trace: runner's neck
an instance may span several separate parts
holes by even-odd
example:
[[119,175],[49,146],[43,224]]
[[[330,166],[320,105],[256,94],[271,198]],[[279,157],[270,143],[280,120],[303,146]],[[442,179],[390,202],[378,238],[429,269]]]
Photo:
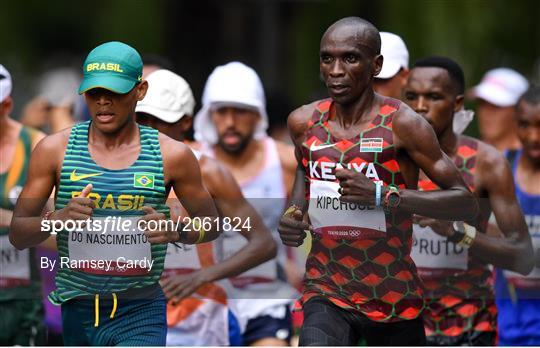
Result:
[[492,139],[487,142],[496,147],[499,151],[510,150],[516,150],[521,148],[521,144],[515,133],[513,130],[506,133],[507,134],[503,134],[499,137]]
[[347,128],[353,125],[365,122],[372,118],[378,110],[373,110],[379,107],[378,106],[380,99],[374,92],[371,86],[369,86],[360,97],[354,102],[346,105],[340,104],[335,101],[331,104],[335,107],[335,114],[334,112],[335,119],[343,128]]
[[137,123],[128,121],[121,129],[114,133],[103,133],[95,126],[93,122],[90,125],[88,139],[89,144],[102,146],[108,149],[113,149],[121,146],[134,144],[138,144],[140,142],[139,137],[139,129]]
[[254,160],[259,155],[264,155],[264,145],[262,141],[258,141],[252,138],[244,150],[244,151],[239,154],[230,154],[225,151],[218,145],[214,145],[214,149],[215,157],[220,161],[224,163],[227,167],[232,168],[236,168],[238,169],[243,167]]
[[19,123],[11,119],[7,117],[1,118],[0,125],[0,157],[2,160],[0,167],[0,174],[3,174],[7,172],[11,166],[15,155],[16,149],[16,145],[21,133],[22,128],[22,124]]
[[450,125],[438,138],[439,143],[444,153],[450,157],[453,158],[457,151],[458,135],[454,133],[452,129],[451,123]]
[[20,131],[21,125],[17,122],[13,120],[6,115],[1,117],[0,118],[0,142],[9,141],[12,137],[9,136],[17,132],[17,135]]

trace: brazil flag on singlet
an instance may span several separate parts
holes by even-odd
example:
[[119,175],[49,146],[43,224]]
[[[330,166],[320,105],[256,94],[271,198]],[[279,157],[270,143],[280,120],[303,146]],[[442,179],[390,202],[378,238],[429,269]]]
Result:
[[56,200],[56,210],[64,208],[71,198],[79,196],[85,187],[90,183],[94,186],[88,197],[94,201],[94,208],[91,226],[81,228],[70,226],[56,235],[59,254],[59,269],[56,279],[57,289],[50,294],[49,298],[53,303],[58,304],[79,296],[115,292],[152,285],[158,281],[162,273],[167,246],[166,244],[150,245],[137,223],[143,214],[141,208],[146,205],[151,206],[157,211],[169,216],[169,210],[165,204],[166,192],[164,181],[163,164],[157,131],[149,127],[139,126],[141,149],[137,160],[126,169],[112,170],[101,167],[93,161],[88,149],[88,138],[91,121],[76,125],[72,128],[61,171],[60,183]]

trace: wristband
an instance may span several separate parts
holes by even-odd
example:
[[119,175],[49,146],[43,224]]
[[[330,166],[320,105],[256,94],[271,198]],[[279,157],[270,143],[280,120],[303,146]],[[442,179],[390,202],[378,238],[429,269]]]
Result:
[[384,209],[387,211],[391,211],[397,208],[401,202],[401,196],[399,191],[397,187],[393,186],[388,186],[388,190],[385,196],[384,202]]
[[477,229],[472,226],[465,223],[464,222],[465,231],[465,235],[461,241],[457,244],[463,247],[468,248],[472,245],[475,239],[476,235],[476,230]]
[[199,236],[195,243],[196,244],[197,244],[201,243],[204,239],[206,231],[204,229],[200,229],[199,232]]
[[201,243],[204,239],[206,231],[205,231],[197,220],[193,220],[193,224],[194,230],[198,231],[199,233],[199,235],[196,241],[195,240],[195,244],[197,244]]
[[283,216],[288,216],[293,214],[296,210],[300,210],[300,206],[299,208],[298,206],[293,204],[284,212]]
[[[452,241],[458,245],[465,248],[469,248],[473,243],[476,236],[476,228],[470,225],[463,222],[453,222],[453,226],[456,231],[453,236],[449,238]],[[464,227],[460,229],[460,223]]]
[[453,224],[453,228],[454,232],[452,236],[446,238],[450,241],[457,245],[462,240],[465,235],[465,234],[459,226],[459,223],[455,221]]
[[382,182],[380,181],[376,181],[378,182],[375,182],[376,187],[375,200],[375,205],[376,207],[380,207],[381,206],[382,190]]

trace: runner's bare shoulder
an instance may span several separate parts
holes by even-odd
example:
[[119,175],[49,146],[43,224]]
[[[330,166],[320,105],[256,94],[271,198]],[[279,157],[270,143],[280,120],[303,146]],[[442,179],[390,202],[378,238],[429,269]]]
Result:
[[513,183],[511,170],[508,162],[504,154],[491,145],[479,140],[465,136],[462,136],[472,139],[478,143],[477,166],[475,174],[478,174],[481,186],[487,189],[495,187],[498,185],[507,186],[512,186]]
[[478,152],[477,156],[478,164],[480,170],[488,172],[492,174],[496,174],[498,169],[501,169],[501,167],[507,165],[507,160],[503,153],[498,150],[493,146],[475,138],[472,138],[468,136],[462,135],[463,137],[471,139],[478,143]]
[[294,172],[296,170],[297,162],[294,156],[294,146],[277,140],[275,142],[279,157],[281,165],[288,171]]
[[44,137],[38,141],[32,153],[32,155],[39,159],[39,163],[44,166],[54,168],[58,167],[62,164],[64,156],[69,140],[72,126],[61,131]]
[[436,136],[434,131],[430,124],[421,116],[404,103],[401,103],[392,120],[392,129],[395,136],[396,146],[405,145],[406,143],[408,148],[412,147],[416,147],[421,144],[425,140],[436,141]]
[[199,160],[202,178],[205,186],[213,198],[221,198],[233,196],[242,196],[240,188],[230,171],[222,164],[209,156],[202,155]]
[[305,132],[309,126],[308,124],[315,110],[317,105],[321,101],[316,101],[309,104],[302,106],[291,112],[288,118],[287,123],[290,132],[294,139]]
[[163,133],[159,132],[158,137],[163,158],[164,161],[168,161],[172,160],[173,162],[180,161],[187,158],[195,157],[190,147],[182,142],[176,140],[171,138]]

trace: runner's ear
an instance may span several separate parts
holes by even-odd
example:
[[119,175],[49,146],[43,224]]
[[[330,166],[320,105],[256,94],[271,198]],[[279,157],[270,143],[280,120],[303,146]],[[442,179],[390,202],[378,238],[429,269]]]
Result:
[[143,100],[147,92],[148,88],[148,82],[145,79],[136,86],[137,101],[139,101]]
[[462,94],[457,96],[456,97],[454,101],[454,112],[458,112],[458,111],[462,110],[464,102],[464,95]]
[[382,68],[384,58],[383,57],[381,54],[379,54],[375,56],[372,62],[372,73],[373,77],[377,76],[380,72]]

